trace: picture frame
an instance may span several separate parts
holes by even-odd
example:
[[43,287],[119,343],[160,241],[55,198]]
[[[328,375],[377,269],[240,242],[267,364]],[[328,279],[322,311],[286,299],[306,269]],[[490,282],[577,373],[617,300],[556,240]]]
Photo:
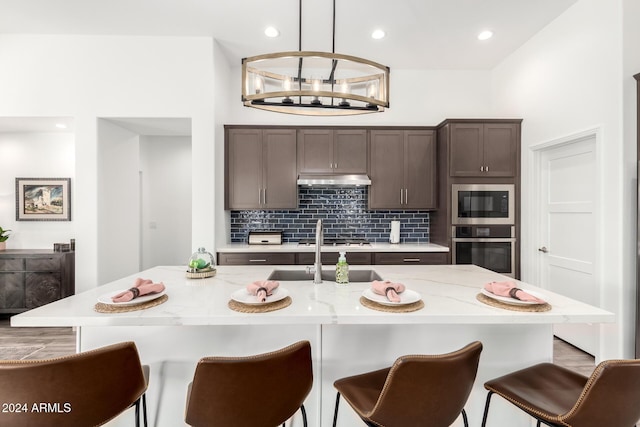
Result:
[[70,178],[16,178],[16,221],[71,221],[71,205]]

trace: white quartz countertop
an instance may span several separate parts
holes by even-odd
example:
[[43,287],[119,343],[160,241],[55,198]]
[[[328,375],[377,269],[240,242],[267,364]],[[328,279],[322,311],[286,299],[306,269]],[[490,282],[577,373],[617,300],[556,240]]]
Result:
[[[299,281],[280,281],[280,287],[288,291],[292,299],[291,305],[282,309],[265,313],[243,313],[232,310],[228,305],[231,295],[253,281],[266,279],[273,269],[303,270],[303,266],[218,266],[216,277],[204,279],[186,279],[184,266],[159,266],[20,314],[11,318],[12,326],[134,326],[157,325],[226,325],[347,324],[533,324],[614,322],[615,314],[519,281],[518,287],[539,292],[553,308],[546,312],[521,312],[492,307],[477,300],[476,296],[485,282],[513,279],[473,265],[427,265],[415,266],[393,265],[370,266],[351,266],[350,270],[374,269],[384,279],[404,283],[408,289],[419,293],[425,305],[421,310],[407,313],[391,313],[369,309],[360,304],[360,296],[371,284],[366,282],[339,286],[331,282],[314,285],[311,280]],[[136,277],[165,282],[168,299],[165,303],[144,310],[107,314],[95,312],[94,306],[99,296],[118,290],[130,288]]]
[[[408,252],[450,252],[448,247],[431,243],[406,243],[392,244],[384,242],[373,242],[369,245],[360,246],[356,245],[344,246],[345,245],[337,246],[325,245],[321,246],[321,252],[338,252],[342,251],[351,252],[397,252],[401,253]],[[278,245],[250,245],[246,243],[232,243],[221,246],[217,248],[217,252],[245,252],[249,253],[280,252],[284,253],[299,252],[315,252],[315,245],[300,245],[296,242],[291,242]]]

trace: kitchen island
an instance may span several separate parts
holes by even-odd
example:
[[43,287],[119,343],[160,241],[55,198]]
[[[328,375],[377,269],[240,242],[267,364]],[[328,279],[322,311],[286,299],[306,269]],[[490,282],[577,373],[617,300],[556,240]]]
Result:
[[[359,299],[370,283],[364,282],[340,286],[328,281],[315,285],[310,280],[282,281],[280,286],[289,292],[292,304],[282,309],[265,313],[244,313],[232,310],[228,305],[231,295],[254,280],[267,278],[274,269],[305,270],[300,266],[219,266],[215,277],[206,279],[186,279],[184,267],[156,267],[13,317],[11,326],[75,326],[78,332],[78,352],[117,342],[131,340],[136,341],[143,363],[150,364],[152,373],[148,394],[151,425],[174,427],[183,424],[186,389],[199,358],[214,355],[245,355],[274,350],[302,339],[310,340],[312,346],[314,367],[314,385],[306,404],[310,426],[331,426],[335,395],[333,381],[341,377],[388,366],[400,355],[420,353],[431,354],[453,351],[474,340],[480,340],[484,346],[475,386],[467,405],[470,425],[480,425],[485,395],[482,383],[488,379],[534,363],[552,360],[553,343],[552,328],[553,323],[602,323],[616,320],[613,313],[522,283],[518,287],[541,292],[553,309],[545,312],[520,312],[493,307],[478,301],[476,297],[484,283],[511,279],[473,265],[402,266],[378,265],[352,267],[351,270],[374,269],[382,278],[400,282],[421,295],[424,305],[421,310],[405,313],[391,313],[365,308]],[[165,282],[169,299],[164,303],[146,310],[106,314],[93,310],[99,296],[118,290],[129,288],[136,277]],[[529,427],[530,419],[509,405],[494,398],[489,426]],[[344,402],[340,410],[339,426],[344,427],[363,425]],[[120,419],[109,425],[128,425],[129,419]],[[302,425],[296,416],[291,425]]]

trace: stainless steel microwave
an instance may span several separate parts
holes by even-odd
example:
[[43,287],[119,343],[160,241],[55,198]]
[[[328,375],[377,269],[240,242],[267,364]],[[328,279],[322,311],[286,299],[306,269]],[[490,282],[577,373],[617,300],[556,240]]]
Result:
[[513,184],[452,184],[452,225],[501,224],[515,224],[515,207],[514,190],[515,188]]

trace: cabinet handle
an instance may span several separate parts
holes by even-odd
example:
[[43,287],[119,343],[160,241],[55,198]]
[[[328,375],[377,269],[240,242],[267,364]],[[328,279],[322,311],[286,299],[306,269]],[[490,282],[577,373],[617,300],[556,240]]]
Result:
[[400,189],[400,203],[402,206],[403,202],[403,191],[404,190]]
[[489,167],[487,166],[485,166],[485,172],[489,172]]
[[418,258],[403,258],[403,262],[420,262],[420,259]]
[[265,204],[265,206],[267,202],[266,201],[266,188],[264,188],[263,191],[263,204]]
[[484,172],[484,166],[481,166],[480,169],[481,172]]
[[408,189],[405,188],[405,204],[408,204]]
[[261,190],[259,187],[258,192],[258,203],[260,206],[261,202]]
[[267,260],[265,259],[249,259],[249,262],[267,262]]

